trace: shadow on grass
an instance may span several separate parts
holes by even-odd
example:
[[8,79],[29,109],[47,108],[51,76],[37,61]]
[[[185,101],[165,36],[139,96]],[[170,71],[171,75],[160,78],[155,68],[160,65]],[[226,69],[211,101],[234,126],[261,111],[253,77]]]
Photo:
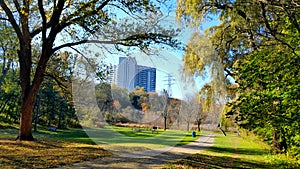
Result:
[[196,154],[189,156],[174,163],[165,168],[179,168],[179,166],[183,166],[193,168],[273,168],[276,167],[269,164],[257,162],[247,161],[243,160],[245,159],[231,157],[225,156],[214,156],[202,154]]
[[0,129],[18,129],[18,128],[12,125],[8,125],[0,124]]
[[0,163],[1,168],[49,168],[58,167],[62,165],[70,165],[74,163],[99,158],[111,156],[111,154],[99,146],[91,146],[67,142],[48,139],[44,140],[40,140],[35,142],[24,142],[9,140],[4,140],[0,139]]
[[[187,134],[182,140],[175,145],[176,146],[182,146],[193,142],[197,142],[197,139],[199,139],[199,137],[204,136],[206,135],[201,135],[199,134],[195,136],[197,137],[192,137],[192,136],[191,134]],[[200,143],[212,144],[214,143],[206,142],[202,142]],[[193,148],[194,146],[188,146],[189,148]],[[195,148],[198,149],[199,147],[200,146],[195,146]]]
[[153,137],[158,135],[162,133],[162,131],[153,132],[151,131],[118,131],[119,133],[124,135],[128,137],[135,137],[142,138]]
[[88,144],[92,145],[96,145],[96,143],[88,136],[84,130],[80,129],[66,129],[62,130],[58,130],[54,132],[45,130],[41,130],[37,132],[35,132],[35,135],[38,141],[41,138],[53,139],[57,139],[66,141],[70,141],[75,142]]
[[244,148],[230,148],[226,147],[228,148],[220,147],[212,147],[208,149],[210,150],[209,151],[220,153],[232,153],[246,155],[265,155],[266,153],[267,152],[263,149]]

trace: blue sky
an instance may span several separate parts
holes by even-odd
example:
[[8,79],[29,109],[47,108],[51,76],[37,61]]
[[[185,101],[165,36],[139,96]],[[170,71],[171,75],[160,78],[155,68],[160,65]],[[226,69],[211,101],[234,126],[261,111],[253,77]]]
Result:
[[[200,77],[196,78],[192,81],[184,81],[182,78],[182,71],[183,63],[182,59],[185,51],[174,50],[165,48],[163,49],[158,46],[158,50],[157,55],[146,55],[146,53],[134,51],[128,56],[135,57],[139,65],[142,65],[151,67],[155,67],[157,70],[156,88],[158,93],[164,89],[168,89],[167,80],[168,74],[172,75],[173,79],[174,79],[172,87],[172,97],[183,99],[186,94],[193,94],[197,92],[203,85],[209,81],[209,79]],[[126,54],[120,52],[116,54],[111,54],[104,51],[100,51],[106,55],[105,60],[106,63],[114,65],[118,65],[119,57],[126,57]],[[170,26],[177,28],[182,28],[179,23],[175,20],[175,13],[171,11],[161,24],[167,27]],[[187,44],[193,29],[186,28],[179,34],[178,38],[183,44]],[[204,23],[201,28],[204,30],[213,25],[217,25],[219,20],[215,17],[216,19],[209,22]],[[92,45],[89,49],[97,51],[102,50]],[[171,4],[174,11],[176,6],[176,2],[175,5]],[[107,45],[108,48],[112,47],[111,45]]]
[[[183,62],[182,60],[184,52],[176,50],[160,49],[157,55],[147,55],[141,52],[137,52],[130,54],[131,57],[135,57],[138,64],[151,67],[155,67],[157,70],[156,89],[158,93],[164,89],[168,89],[167,78],[168,74],[172,75],[173,79],[174,79],[172,87],[172,97],[184,99],[185,95],[195,94],[205,83],[209,82],[209,79],[201,77],[196,78],[192,81],[185,82],[182,78],[182,72]],[[191,33],[191,29],[185,29],[178,38],[183,44],[187,43],[190,37]],[[121,54],[117,55],[109,55],[105,61],[114,65],[118,64],[119,57],[124,55]],[[219,24],[217,19],[203,25],[203,30],[213,25]],[[171,16],[168,18],[168,22],[172,21],[174,25],[179,27],[178,23],[175,20],[175,16]]]

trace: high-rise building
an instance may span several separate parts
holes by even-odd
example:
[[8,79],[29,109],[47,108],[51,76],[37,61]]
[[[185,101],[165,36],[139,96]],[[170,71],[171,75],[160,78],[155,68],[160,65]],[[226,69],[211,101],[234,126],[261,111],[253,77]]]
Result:
[[137,73],[137,63],[135,59],[136,58],[128,57],[121,57],[119,58],[118,73],[118,80],[117,84],[118,86],[127,88],[130,91],[134,90],[135,86],[135,82],[134,78]]
[[149,67],[140,65],[138,65],[135,58],[129,57],[120,57],[119,59],[119,63],[117,76],[117,84],[118,86],[127,88],[130,91],[134,90],[136,86],[143,87],[144,87],[145,91],[148,92],[154,92],[156,89],[156,68]]
[[146,67],[148,66],[142,66],[138,65],[138,72],[136,76],[135,77],[135,86],[144,87],[145,91],[148,92],[155,92],[156,88],[156,68]]

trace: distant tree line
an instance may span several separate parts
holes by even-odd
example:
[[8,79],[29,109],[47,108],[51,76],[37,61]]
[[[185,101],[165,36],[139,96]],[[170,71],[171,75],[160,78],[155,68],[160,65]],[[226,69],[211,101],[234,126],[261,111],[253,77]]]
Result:
[[197,124],[199,132],[200,130],[200,126],[207,116],[207,109],[203,110],[199,97],[193,96],[188,97],[184,100],[174,98],[170,98],[166,90],[164,90],[160,93],[150,92],[146,92],[143,87],[136,87],[134,91],[128,92],[127,89],[105,83],[96,85],[96,94],[97,104],[105,122],[112,124],[121,123],[130,123],[143,124],[151,126],[159,125],[166,130],[168,127],[180,128],[180,126],[184,125],[183,129],[190,130],[194,124]]

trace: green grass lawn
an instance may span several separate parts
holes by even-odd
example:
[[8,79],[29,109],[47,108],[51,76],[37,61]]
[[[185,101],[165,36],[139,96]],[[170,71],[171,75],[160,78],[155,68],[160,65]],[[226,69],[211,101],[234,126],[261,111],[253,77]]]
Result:
[[33,135],[37,138],[51,138],[81,142],[91,144],[108,145],[106,144],[114,145],[131,146],[129,145],[135,146],[139,146],[151,149],[154,148],[159,148],[169,146],[174,146],[178,144],[183,145],[195,140],[196,138],[192,138],[190,132],[175,130],[170,130],[164,131],[161,129],[157,130],[157,132],[152,132],[151,130],[141,129],[138,130],[126,127],[108,126],[104,128],[87,128],[84,130],[79,129],[61,130],[56,131],[58,132],[41,131]]
[[198,134],[197,133],[196,137],[192,137],[192,132],[191,131],[187,133],[185,137],[183,137],[181,141],[176,144],[176,146],[181,146],[192,142],[198,139],[200,135],[201,136],[202,135]]
[[[111,148],[117,148],[112,146],[118,146],[122,149],[127,148],[133,148],[128,151],[138,151],[169,146],[179,146],[190,143],[198,138],[199,134],[194,139],[191,135],[191,132],[172,130],[164,131],[160,129],[156,132],[146,129],[134,129],[126,127],[121,127],[109,126],[104,128],[88,128],[84,130],[80,129],[57,130],[56,132],[47,131],[47,128],[40,128],[39,132],[35,132],[34,137],[38,140],[35,142],[18,142],[14,141],[18,133],[18,129],[10,128],[0,129],[0,165],[9,166],[6,168],[16,168],[20,167],[31,168],[37,167],[44,168],[52,167],[69,164],[90,159],[108,156],[112,154],[102,149]],[[234,133],[229,133],[226,137],[218,133],[206,132],[204,131],[200,133],[204,135],[211,134],[216,134],[214,146],[210,148],[202,150],[197,154],[192,155],[171,164],[166,165],[166,168],[299,168],[295,161],[283,155],[273,155],[270,151],[270,147],[250,137],[239,137]]]
[[248,137],[239,137],[235,134],[232,133],[225,137],[220,135],[215,137],[215,141],[214,145],[210,148],[201,151],[197,154],[192,155],[171,164],[166,165],[166,168],[299,168],[300,166],[295,163],[290,161],[293,159],[284,158],[283,159],[284,155],[275,155],[271,153],[269,146],[255,139]]
[[5,168],[47,168],[56,167],[62,165],[66,165],[82,161],[111,155],[110,151],[105,151],[106,148],[117,148],[112,146],[118,145],[121,149],[128,148],[130,149],[127,151],[137,151],[176,145],[181,145],[186,144],[197,139],[199,137],[191,138],[191,132],[170,130],[164,131],[160,129],[156,132],[146,129],[141,129],[137,130],[133,128],[109,126],[104,128],[71,129],[53,131],[48,131],[46,127],[39,127],[39,132],[33,132],[34,138],[38,141],[32,142],[24,142],[14,141],[18,134],[18,129],[15,127],[7,127],[0,129],[0,166],[5,166]]
[[[138,130],[126,127],[108,126],[104,128],[87,128],[83,130],[81,129],[70,129],[62,130],[58,129],[56,132],[48,131],[47,128],[42,128],[37,132],[33,132],[34,137],[37,139],[55,139],[82,143],[91,144],[134,144],[143,146],[144,145],[149,146],[149,148],[159,148],[167,146],[183,145],[195,140],[199,137],[191,138],[191,132],[175,130],[169,130],[165,131],[161,129],[159,129],[153,133],[152,130],[140,129]],[[0,138],[4,138],[13,139],[17,137],[18,133],[18,129],[0,129]]]
[[[143,146],[149,146],[149,148],[159,148],[168,146],[183,145],[195,140],[199,137],[198,136],[194,138],[191,136],[191,132],[175,130],[170,130],[164,131],[163,129],[159,129],[153,133],[152,130],[144,129],[136,129],[125,127],[108,126],[104,128],[96,128],[76,129],[57,130],[56,132],[47,131],[46,128],[37,132],[33,133],[35,138],[50,139],[57,139],[61,140],[77,142],[89,144],[125,144],[123,145],[133,144]],[[0,138],[10,137],[11,138],[15,138],[17,135],[17,130],[11,129],[4,129],[1,135],[0,133]]]

